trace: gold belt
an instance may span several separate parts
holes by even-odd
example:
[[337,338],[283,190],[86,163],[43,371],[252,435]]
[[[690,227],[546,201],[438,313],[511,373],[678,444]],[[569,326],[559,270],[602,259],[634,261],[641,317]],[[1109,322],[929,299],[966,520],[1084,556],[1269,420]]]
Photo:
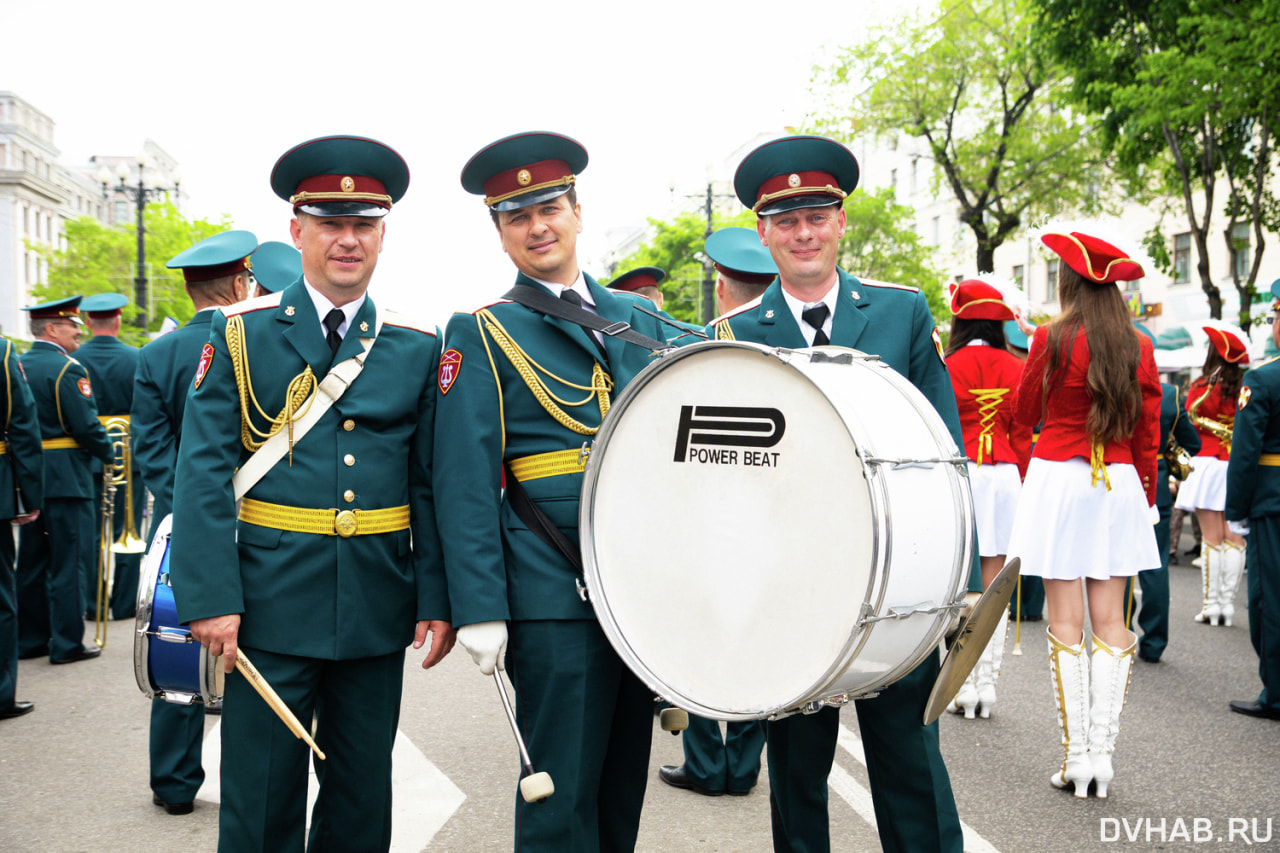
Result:
[[528,480],[584,472],[586,455],[577,448],[544,453],[512,460],[508,463],[516,479],[523,482]]
[[59,438],[45,439],[42,442],[43,448],[48,450],[59,449],[77,449],[81,447],[74,437],[57,437]]
[[1263,466],[1280,467],[1280,453],[1262,453],[1259,458],[1259,464]]
[[118,421],[121,420],[131,424],[130,415],[126,414],[121,415],[99,415],[97,418],[104,427],[107,426],[109,421],[114,420]]
[[368,535],[392,532],[408,529],[410,520],[410,510],[407,505],[385,509],[365,510],[310,509],[279,505],[243,497],[238,517],[239,521],[280,530],[321,535],[335,535],[345,538],[358,535]]

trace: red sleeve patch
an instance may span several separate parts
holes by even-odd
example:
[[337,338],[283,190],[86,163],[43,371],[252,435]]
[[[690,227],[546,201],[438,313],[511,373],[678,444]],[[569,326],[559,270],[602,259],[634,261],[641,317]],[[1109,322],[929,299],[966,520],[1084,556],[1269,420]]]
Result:
[[90,381],[88,377],[82,377],[77,380],[77,388],[84,397],[88,398],[92,398],[92,391]]
[[457,349],[449,349],[443,353],[439,364],[438,381],[439,388],[442,394],[447,394],[459,376],[462,359],[462,355]]
[[937,328],[935,327],[932,334],[932,339],[939,357],[945,365],[946,363],[946,359],[943,346]]
[[203,348],[194,378],[194,388],[198,389],[203,379],[206,375],[213,358],[215,350],[211,343],[206,343]]

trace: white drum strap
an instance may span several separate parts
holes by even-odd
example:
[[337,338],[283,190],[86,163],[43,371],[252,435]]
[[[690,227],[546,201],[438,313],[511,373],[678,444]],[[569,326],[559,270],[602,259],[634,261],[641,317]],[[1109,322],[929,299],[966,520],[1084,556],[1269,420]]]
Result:
[[280,430],[273,435],[242,465],[233,478],[235,500],[239,500],[282,458],[289,452],[291,443],[295,446],[361,374],[366,359],[382,328],[384,316],[382,308],[375,306],[376,317],[374,335],[360,338],[362,352],[332,367],[320,383],[312,403],[301,418],[292,424],[292,443],[288,430]]

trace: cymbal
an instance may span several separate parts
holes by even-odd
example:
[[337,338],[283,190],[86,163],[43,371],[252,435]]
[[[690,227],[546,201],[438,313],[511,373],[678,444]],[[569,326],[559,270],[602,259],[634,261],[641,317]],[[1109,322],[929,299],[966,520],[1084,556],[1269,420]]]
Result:
[[994,633],[999,621],[1015,590],[1020,570],[1020,559],[1015,557],[1003,568],[981,596],[971,612],[962,622],[956,632],[950,648],[944,660],[926,706],[923,722],[926,726],[937,720],[975,666]]

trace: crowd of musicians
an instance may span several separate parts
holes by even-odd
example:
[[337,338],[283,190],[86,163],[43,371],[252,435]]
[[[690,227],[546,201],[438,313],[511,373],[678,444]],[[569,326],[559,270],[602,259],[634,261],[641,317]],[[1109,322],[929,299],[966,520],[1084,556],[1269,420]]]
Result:
[[[1049,782],[1078,796],[1106,798],[1133,659],[1157,664],[1167,647],[1171,618],[1231,628],[1242,577],[1263,691],[1229,706],[1241,714],[1280,720],[1280,360],[1251,365],[1245,338],[1213,325],[1204,372],[1184,395],[1158,377],[1151,336],[1133,325],[1118,285],[1146,274],[1116,235],[1047,229],[1040,239],[1061,261],[1060,314],[1034,329],[1001,283],[981,278],[950,285],[951,330],[946,349],[919,289],[863,279],[837,266],[846,197],[858,186],[859,166],[845,145],[817,136],[792,136],[761,145],[739,164],[733,187],[758,227],[724,229],[707,239],[721,317],[704,328],[678,323],[662,310],[661,269],[635,269],[603,287],[577,265],[582,213],[575,180],[589,162],[584,146],[563,135],[533,131],[485,145],[462,168],[462,187],[481,198],[515,274],[515,288],[437,328],[376,304],[368,292],[385,238],[384,219],[409,188],[409,167],[389,145],[355,135],[316,138],[286,151],[270,170],[269,186],[292,210],[287,244],[232,230],[201,241],[167,262],[182,273],[195,316],[137,351],[117,339],[127,298],[113,293],[63,299],[28,307],[33,346],[20,356],[5,343],[0,513],[16,526],[19,544],[0,536],[0,720],[30,713],[34,704],[17,699],[17,659],[88,662],[101,652],[85,622],[130,618],[147,583],[136,553],[111,554],[113,583],[102,585],[105,556],[154,499],[150,520],[172,519],[164,550],[178,618],[224,672],[219,851],[383,851],[391,844],[391,754],[399,716],[406,646],[425,650],[422,667],[435,666],[458,642],[488,678],[503,669],[516,691],[516,722],[531,764],[554,778],[555,794],[536,803],[514,798],[514,849],[546,851],[634,850],[649,767],[654,697],[606,640],[574,568],[585,451],[617,396],[655,357],[638,339],[673,347],[712,338],[794,349],[832,344],[875,354],[925,394],[967,459],[978,545],[966,598],[971,603],[1014,557],[1022,567],[1014,618],[1047,619],[1046,646],[1064,757]],[[829,851],[827,778],[835,756],[840,709],[831,705],[811,714],[728,724],[694,718],[684,736],[684,763],[659,769],[661,782],[707,795],[748,793],[767,754],[774,850]],[[882,849],[962,851],[963,837],[936,724],[921,723],[941,662],[934,654],[876,696],[855,700]],[[201,782],[205,704],[154,699],[150,715],[152,802],[171,815],[189,814]],[[1195,614],[1169,614],[1171,480],[1202,531],[1203,603]],[[949,707],[969,720],[993,713],[1009,611]],[[307,829],[308,750],[236,666],[248,661],[314,737],[319,791]],[[1280,290],[1272,333],[1280,346]]]

